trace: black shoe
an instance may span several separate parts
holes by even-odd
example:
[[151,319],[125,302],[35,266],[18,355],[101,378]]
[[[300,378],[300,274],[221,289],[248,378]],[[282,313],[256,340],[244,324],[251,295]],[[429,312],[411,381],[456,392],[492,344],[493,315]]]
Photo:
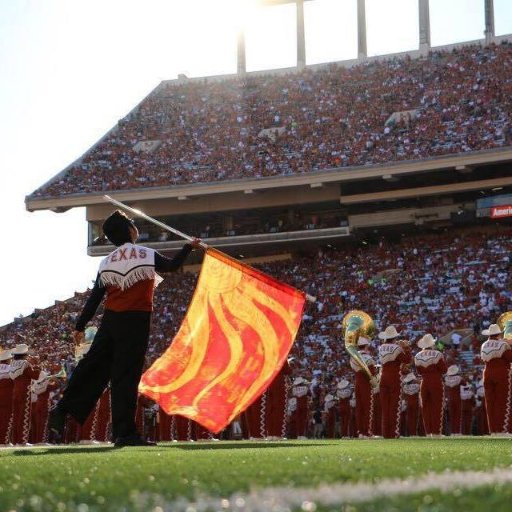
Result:
[[59,444],[63,441],[65,427],[66,413],[61,410],[56,406],[50,413],[48,421],[49,438],[49,442],[53,444]]
[[119,448],[127,446],[157,446],[157,443],[150,441],[145,440],[138,435],[130,435],[132,436],[121,437],[117,438],[115,442],[114,447]]

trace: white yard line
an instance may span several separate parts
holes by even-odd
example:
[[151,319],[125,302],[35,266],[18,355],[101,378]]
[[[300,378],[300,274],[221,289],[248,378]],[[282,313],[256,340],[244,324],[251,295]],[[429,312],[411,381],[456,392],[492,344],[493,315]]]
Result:
[[314,488],[300,488],[280,487],[255,490],[247,494],[237,493],[225,499],[203,496],[192,502],[182,499],[169,503],[165,503],[155,507],[152,512],[197,512],[222,511],[255,512],[286,512],[297,509],[307,512],[314,512],[318,506],[339,506],[344,504],[368,502],[381,498],[391,498],[399,496],[436,491],[447,493],[457,490],[472,489],[482,486],[512,483],[512,468],[496,468],[491,471],[463,471],[434,473],[403,479],[386,479],[371,483],[349,483],[325,485]]

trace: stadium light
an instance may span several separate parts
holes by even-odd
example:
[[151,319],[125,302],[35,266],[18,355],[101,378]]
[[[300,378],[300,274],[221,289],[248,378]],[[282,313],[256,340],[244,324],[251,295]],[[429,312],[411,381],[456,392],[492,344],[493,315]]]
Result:
[[233,15],[238,21],[239,27],[239,31],[237,47],[237,73],[241,75],[246,73],[245,33],[244,28],[245,24],[249,21],[252,10],[257,6],[264,7],[269,7],[279,5],[296,4],[297,20],[297,68],[301,69],[305,67],[306,63],[305,36],[304,9],[304,2],[309,0],[231,0]]
[[[301,0],[263,0],[258,0],[258,3],[265,6],[280,5],[284,4],[297,3],[301,1]],[[302,0],[303,1],[312,1],[310,0]]]

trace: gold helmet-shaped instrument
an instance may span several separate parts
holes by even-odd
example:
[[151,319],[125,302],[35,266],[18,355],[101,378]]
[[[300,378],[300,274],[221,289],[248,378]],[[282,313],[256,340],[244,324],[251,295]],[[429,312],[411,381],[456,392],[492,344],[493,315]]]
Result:
[[512,312],[503,313],[498,319],[497,323],[503,332],[503,338],[507,340],[512,340]]
[[360,336],[371,338],[375,331],[375,326],[371,317],[363,311],[357,310],[352,310],[344,316],[342,323],[342,327],[344,334],[345,347],[350,356],[367,374],[371,384],[375,387],[378,385],[378,378],[372,374],[369,368],[362,358],[358,350],[358,340]]

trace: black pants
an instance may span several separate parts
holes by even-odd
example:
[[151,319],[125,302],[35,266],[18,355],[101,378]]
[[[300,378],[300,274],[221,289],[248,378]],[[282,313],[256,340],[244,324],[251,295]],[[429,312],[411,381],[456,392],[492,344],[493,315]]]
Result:
[[137,401],[137,391],[142,372],[148,342],[151,313],[142,311],[118,312],[106,310],[99,328],[89,351],[79,363],[73,372],[59,404],[58,408],[74,417],[82,425],[93,409],[97,401],[107,386],[111,381],[113,439],[136,434],[135,418]]

